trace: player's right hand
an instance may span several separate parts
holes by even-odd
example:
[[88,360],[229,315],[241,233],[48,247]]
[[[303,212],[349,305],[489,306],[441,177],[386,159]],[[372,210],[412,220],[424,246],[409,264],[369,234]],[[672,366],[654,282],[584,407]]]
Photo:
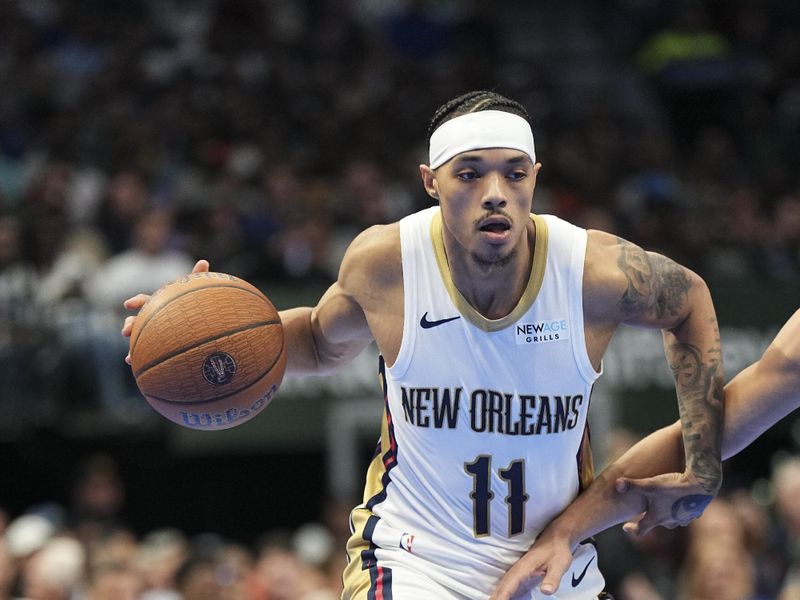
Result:
[[551,530],[545,529],[528,552],[520,558],[516,564],[507,572],[489,600],[509,600],[524,592],[534,589],[537,585],[543,595],[552,595],[557,591],[562,578],[572,562],[573,555],[567,538],[558,536]]
[[[134,311],[138,312],[141,308],[150,298],[150,294],[140,293],[124,301],[123,304],[126,310]],[[133,325],[137,316],[129,316],[125,318],[121,332],[124,337],[130,337]],[[191,273],[208,272],[210,267],[209,263],[206,259],[201,259],[196,262]],[[131,362],[130,353],[125,358],[125,362],[130,365]]]

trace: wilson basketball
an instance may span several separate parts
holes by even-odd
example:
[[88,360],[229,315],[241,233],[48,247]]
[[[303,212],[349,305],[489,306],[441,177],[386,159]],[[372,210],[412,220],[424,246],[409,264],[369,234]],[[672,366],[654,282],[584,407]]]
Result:
[[243,280],[227,274],[208,272],[189,274],[160,288],[141,309],[134,323],[130,339],[131,367],[139,389],[149,404],[169,420],[192,429],[219,430],[236,426],[251,419],[268,405],[280,386],[286,367],[286,350],[280,317],[271,302],[255,287]]

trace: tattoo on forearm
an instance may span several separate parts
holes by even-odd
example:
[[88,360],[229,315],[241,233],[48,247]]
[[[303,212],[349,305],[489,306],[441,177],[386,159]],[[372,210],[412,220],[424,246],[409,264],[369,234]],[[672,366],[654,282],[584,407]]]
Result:
[[695,345],[684,343],[674,343],[667,348],[667,357],[675,379],[687,458],[687,464],[703,488],[710,493],[715,493],[722,477],[719,453],[721,441],[723,394],[723,383],[721,353],[718,347],[710,349],[705,356]]
[[687,298],[691,283],[683,267],[661,255],[646,252],[637,246],[618,237],[621,250],[617,262],[618,266],[628,280],[628,286],[618,304],[624,315],[649,314],[659,319],[668,315],[673,316],[678,315]]
[[669,364],[678,386],[689,388],[697,386],[701,377],[702,367],[701,353],[698,348],[690,344],[672,344],[668,350],[668,357]]

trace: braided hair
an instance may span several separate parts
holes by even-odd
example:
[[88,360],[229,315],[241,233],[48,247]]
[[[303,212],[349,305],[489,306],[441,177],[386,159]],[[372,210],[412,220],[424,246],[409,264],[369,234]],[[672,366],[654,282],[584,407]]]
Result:
[[456,117],[470,113],[486,110],[499,110],[511,113],[519,116],[530,122],[530,117],[522,104],[493,91],[481,90],[466,93],[450,100],[438,108],[430,120],[427,133],[429,141],[434,131],[445,122]]

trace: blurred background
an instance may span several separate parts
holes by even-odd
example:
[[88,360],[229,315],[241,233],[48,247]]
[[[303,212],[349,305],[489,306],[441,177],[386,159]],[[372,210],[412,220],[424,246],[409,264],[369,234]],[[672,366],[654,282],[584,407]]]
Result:
[[[187,273],[196,259],[257,284],[280,308],[314,303],[334,278],[344,250],[358,231],[428,206],[416,169],[426,158],[426,124],[438,105],[470,89],[493,89],[524,102],[532,117],[541,169],[533,209],[620,235],[678,260],[707,278],[718,307],[728,379],[756,358],[800,301],[800,4],[792,0],[641,0],[513,2],[500,0],[0,0],[0,598],[321,600],[338,597],[348,510],[358,501],[382,410],[374,349],[336,377],[286,381],[276,401],[256,419],[231,431],[197,433],[167,422],[143,403],[124,360],[121,300]],[[617,600],[797,600],[800,559],[800,422],[793,414],[726,465],[724,493],[692,527],[631,540],[616,530],[600,536],[602,566]],[[591,414],[596,463],[603,466],[644,434],[677,418],[676,404],[658,333],[621,329],[607,356]]]

